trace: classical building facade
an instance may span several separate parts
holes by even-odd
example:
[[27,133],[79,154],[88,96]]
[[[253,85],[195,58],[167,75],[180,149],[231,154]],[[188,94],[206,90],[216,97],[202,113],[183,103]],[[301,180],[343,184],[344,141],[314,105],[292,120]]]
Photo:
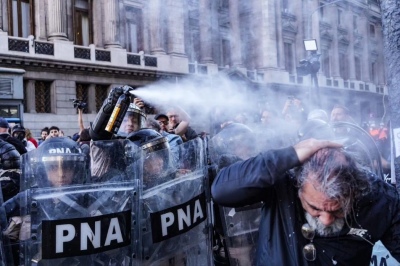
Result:
[[[14,88],[0,75],[0,90],[6,98],[9,89],[22,90],[23,119],[24,125],[32,130],[36,137],[43,126],[57,125],[70,135],[77,131],[77,116],[70,99],[79,99],[89,102],[84,119],[86,124],[92,121],[111,87],[127,84],[133,87],[142,87],[158,80],[172,80],[178,83],[181,78],[192,75],[211,75],[227,70],[239,72],[247,77],[262,101],[283,101],[290,95],[308,98],[313,85],[309,76],[301,76],[296,70],[300,60],[309,56],[303,45],[304,39],[316,39],[321,66],[317,74],[321,99],[320,106],[328,111],[337,102],[351,107],[355,117],[361,122],[371,113],[380,118],[385,114],[384,104],[387,98],[383,58],[382,29],[378,2],[373,0],[330,1],[308,0],[300,1],[278,0],[265,1],[253,0],[42,0],[0,0],[0,68],[20,69],[23,73],[23,88]],[[2,108],[4,114],[10,109]]]

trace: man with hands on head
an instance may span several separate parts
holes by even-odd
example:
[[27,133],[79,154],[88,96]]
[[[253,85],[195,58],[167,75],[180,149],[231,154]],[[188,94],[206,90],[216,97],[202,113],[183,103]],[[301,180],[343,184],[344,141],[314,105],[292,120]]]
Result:
[[367,169],[361,167],[351,155],[337,143],[325,140],[306,139],[291,147],[263,152],[245,161],[235,163],[221,170],[212,184],[212,195],[216,203],[230,207],[239,207],[263,201],[262,216],[259,231],[259,240],[257,250],[257,265],[369,265],[374,243],[381,240],[394,258],[400,261],[400,205],[399,194],[396,189],[375,176]]

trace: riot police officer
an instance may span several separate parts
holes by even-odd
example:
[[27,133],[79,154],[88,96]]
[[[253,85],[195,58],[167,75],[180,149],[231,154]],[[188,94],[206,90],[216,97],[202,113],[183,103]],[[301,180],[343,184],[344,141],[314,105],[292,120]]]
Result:
[[[172,179],[176,170],[171,164],[171,157],[168,140],[155,130],[146,128],[143,128],[128,135],[127,139],[132,144],[140,149],[134,147],[127,150],[126,154],[127,156],[127,161],[135,166],[128,167],[128,169],[134,169],[138,163],[143,164],[143,186],[145,190],[158,184],[160,184]],[[143,157],[143,160],[138,159]]]

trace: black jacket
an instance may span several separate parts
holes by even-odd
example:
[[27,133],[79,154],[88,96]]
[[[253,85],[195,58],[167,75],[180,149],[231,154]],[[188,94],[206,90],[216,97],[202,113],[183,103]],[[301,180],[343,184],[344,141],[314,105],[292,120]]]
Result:
[[376,180],[373,185],[373,191],[355,204],[353,213],[347,217],[349,226],[345,226],[336,236],[328,237],[315,237],[314,241],[317,251],[317,259],[313,262],[308,262],[303,258],[302,248],[311,241],[304,238],[301,233],[301,227],[305,222],[304,214],[293,179],[287,174],[288,170],[300,164],[293,147],[283,149],[267,151],[245,161],[236,163],[220,171],[212,186],[212,195],[217,204],[233,207],[238,207],[263,201],[262,216],[259,231],[259,239],[257,251],[257,265],[370,265],[373,244],[380,239],[393,256],[400,262],[400,205],[399,194],[394,187],[380,180]]
[[18,139],[14,137],[13,137],[7,133],[1,133],[0,135],[0,139],[1,139],[13,145],[19,153],[21,155],[27,153],[27,150],[23,142],[22,142]]
[[6,170],[11,169],[20,169],[21,167],[21,162],[20,155],[13,145],[12,145],[7,142],[0,139],[0,169]]

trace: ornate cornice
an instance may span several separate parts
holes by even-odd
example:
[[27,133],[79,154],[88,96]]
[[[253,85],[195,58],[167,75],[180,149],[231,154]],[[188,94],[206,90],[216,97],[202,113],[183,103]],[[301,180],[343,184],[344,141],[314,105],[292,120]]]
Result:
[[125,68],[83,63],[75,63],[51,60],[49,59],[40,59],[24,57],[20,57],[13,55],[12,56],[0,54],[0,67],[22,68],[27,71],[60,73],[89,75],[107,77],[130,78],[138,80],[152,80],[174,78],[177,76],[183,76],[180,74],[163,72],[151,70]]

